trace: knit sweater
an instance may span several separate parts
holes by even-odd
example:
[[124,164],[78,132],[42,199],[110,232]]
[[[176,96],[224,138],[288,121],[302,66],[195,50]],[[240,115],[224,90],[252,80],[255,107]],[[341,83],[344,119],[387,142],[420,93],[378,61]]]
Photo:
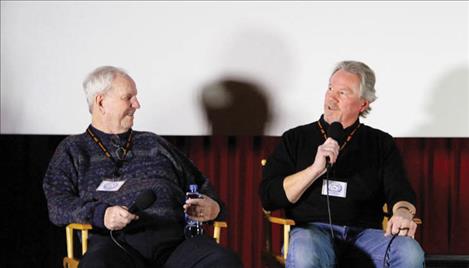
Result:
[[[184,217],[183,205],[185,201],[185,194],[189,188],[189,184],[197,183],[200,192],[210,197],[219,203],[221,211],[217,219],[223,218],[224,208],[207,180],[195,166],[178,150],[161,137],[153,133],[148,132],[132,131],[132,141],[130,149],[120,170],[121,178],[126,181],[118,191],[110,192],[96,190],[103,180],[112,178],[115,167],[114,162],[109,159],[87,132],[67,137],[58,146],[51,160],[43,182],[43,187],[47,201],[50,220],[55,224],[61,226],[74,222],[83,223],[92,223],[95,231],[104,230],[104,212],[107,207],[116,205],[131,207],[139,193],[146,189],[150,189],[155,193],[157,200],[140,214],[140,219],[132,222],[128,227],[137,227],[148,226],[176,231],[183,235]],[[115,142],[111,140],[116,138],[124,145],[129,133],[117,135],[106,134],[90,126],[90,128],[115,159],[117,159]]]
[[[353,125],[344,130],[348,136],[357,129],[351,138],[344,146],[340,152],[337,160],[332,169],[332,180],[347,183],[346,198],[330,196],[331,215],[333,224],[367,228],[379,228],[383,217],[382,207],[385,202],[391,208],[397,201],[406,201],[415,204],[415,196],[408,179],[398,150],[391,136],[384,132],[362,124],[357,120]],[[286,216],[293,219],[300,225],[311,222],[328,222],[328,213],[325,194],[321,194],[325,174],[320,177],[307,189],[296,203],[290,203],[283,187],[283,179],[310,166],[314,161],[318,146],[324,143],[325,139],[317,121],[312,123],[294,128],[287,131],[283,134],[281,142],[269,158],[263,172],[263,179],[259,191],[263,207],[268,210],[285,209]],[[330,125],[321,117],[320,122],[326,131]]]

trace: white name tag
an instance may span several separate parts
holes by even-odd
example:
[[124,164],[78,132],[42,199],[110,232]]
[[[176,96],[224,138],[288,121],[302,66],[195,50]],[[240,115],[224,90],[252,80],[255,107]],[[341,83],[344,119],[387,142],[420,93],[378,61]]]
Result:
[[322,190],[321,194],[323,195],[327,195],[327,187],[329,196],[332,196],[346,198],[347,184],[346,182],[330,180],[329,181],[325,179],[323,181]]
[[125,182],[125,180],[114,181],[108,180],[103,180],[97,188],[96,191],[118,191]]

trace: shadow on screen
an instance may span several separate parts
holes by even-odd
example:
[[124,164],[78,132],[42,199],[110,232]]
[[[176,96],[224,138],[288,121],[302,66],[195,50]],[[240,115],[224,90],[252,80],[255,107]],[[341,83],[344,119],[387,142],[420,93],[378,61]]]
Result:
[[263,89],[257,84],[250,82],[226,78],[207,85],[202,89],[201,100],[204,110],[206,118],[210,125],[212,135],[263,135],[266,125],[270,120],[270,114],[268,102]]
[[469,78],[468,76],[469,70],[468,66],[463,65],[448,72],[439,79],[431,90],[429,90],[429,97],[425,107],[425,114],[428,116],[426,122],[415,127],[412,131],[413,136],[426,136],[431,135],[437,137],[447,137],[449,132],[454,137],[461,137],[465,134],[469,133]]

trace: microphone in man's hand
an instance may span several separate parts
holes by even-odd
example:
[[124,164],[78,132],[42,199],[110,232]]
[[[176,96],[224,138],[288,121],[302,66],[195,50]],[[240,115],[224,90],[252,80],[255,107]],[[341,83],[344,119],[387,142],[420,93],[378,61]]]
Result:
[[151,190],[146,190],[139,194],[139,195],[135,201],[128,210],[130,212],[134,214],[143,210],[147,208],[152,204],[153,204],[156,199],[156,197],[153,191]]
[[[327,132],[327,136],[333,139],[339,143],[340,144],[343,138],[344,134],[344,130],[342,125],[340,122],[336,121],[331,124],[330,125]],[[329,157],[326,157],[326,165],[327,169],[331,169],[331,165]]]
[[[153,204],[156,199],[156,195],[154,194],[152,190],[147,189],[140,193],[137,197],[135,201],[130,207],[128,211],[133,214],[137,213],[147,208],[152,204]],[[128,255],[129,255],[134,263],[134,267],[136,267],[135,260],[137,258],[134,254],[129,248],[131,248],[130,246],[128,247],[118,238],[116,239],[113,234],[114,230],[109,231],[112,241]],[[124,227],[124,229],[115,232],[125,231],[129,229],[130,224]]]

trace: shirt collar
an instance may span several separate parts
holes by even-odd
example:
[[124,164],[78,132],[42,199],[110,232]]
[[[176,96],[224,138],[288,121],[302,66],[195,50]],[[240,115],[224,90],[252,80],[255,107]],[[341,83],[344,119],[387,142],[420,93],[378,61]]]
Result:
[[119,140],[124,141],[126,141],[128,138],[132,130],[130,129],[126,132],[118,134],[114,134],[106,133],[96,128],[91,124],[90,123],[89,127],[93,133],[103,140],[106,139],[106,140],[111,139],[111,137],[115,136],[119,137]]
[[[351,133],[360,123],[359,117],[352,125],[344,129],[344,135],[345,137],[351,134]],[[328,130],[330,125],[325,121],[324,116],[325,115],[321,115],[320,119],[319,120],[321,124],[324,128],[324,129],[327,133],[327,129]]]

